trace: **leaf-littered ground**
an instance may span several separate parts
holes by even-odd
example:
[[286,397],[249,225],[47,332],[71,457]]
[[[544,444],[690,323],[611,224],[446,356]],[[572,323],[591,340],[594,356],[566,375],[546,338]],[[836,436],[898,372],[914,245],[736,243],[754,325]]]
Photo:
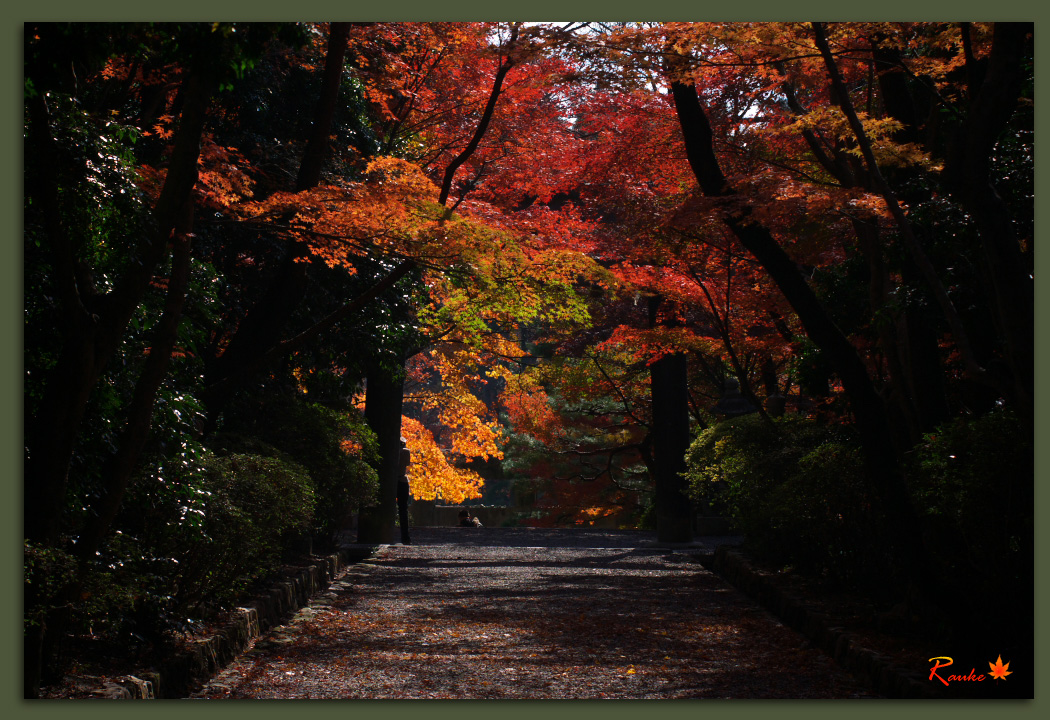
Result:
[[413,530],[413,545],[387,545],[368,561],[354,566],[289,624],[270,632],[194,697],[212,699],[604,699],[747,698],[852,698],[875,697],[829,658],[752,601],[700,565],[695,555],[700,548],[660,548],[650,533],[488,528],[426,528]]

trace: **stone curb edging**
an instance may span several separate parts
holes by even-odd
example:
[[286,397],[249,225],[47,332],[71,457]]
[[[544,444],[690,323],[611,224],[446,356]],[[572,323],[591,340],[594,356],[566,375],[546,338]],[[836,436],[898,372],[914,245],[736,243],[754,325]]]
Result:
[[743,554],[728,546],[720,546],[704,563],[728,582],[761,604],[790,627],[802,634],[815,646],[834,659],[839,666],[859,679],[866,681],[872,690],[886,698],[899,699],[944,699],[936,688],[925,682],[922,674],[897,666],[886,656],[862,646],[853,635],[843,628],[830,625],[829,620],[819,612],[807,606],[802,600],[788,595],[772,581],[755,572]]
[[283,577],[270,588],[235,610],[231,622],[210,637],[193,641],[189,647],[162,663],[156,671],[118,678],[93,693],[95,697],[111,699],[171,699],[188,697],[194,686],[211,678],[240,655],[251,643],[269,630],[286,622],[314,596],[322,592],[352,565],[374,555],[380,545],[353,545],[344,547],[335,553],[315,558],[309,565],[285,568]]

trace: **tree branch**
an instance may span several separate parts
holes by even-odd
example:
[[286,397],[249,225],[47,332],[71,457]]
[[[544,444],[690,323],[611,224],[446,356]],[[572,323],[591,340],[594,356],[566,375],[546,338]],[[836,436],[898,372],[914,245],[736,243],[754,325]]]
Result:
[[878,167],[870,141],[851,101],[847,89],[830,50],[823,23],[813,22],[813,27],[816,44],[823,58],[831,80],[834,98],[846,116],[857,141],[875,190],[881,195],[897,225],[904,243],[935,297],[951,329],[968,373],[971,377],[990,382],[987,371],[978,363],[972,349],[968,334],[959,315],[929,259],[924,252],[911,224]]
[[453,159],[445,170],[438,201],[440,205],[445,205],[447,201],[455,174],[459,167],[475,152],[491,121],[502,86],[507,74],[516,63],[512,53],[519,34],[520,23],[512,23],[511,28],[507,56],[500,64],[495,75],[494,82],[484,109],[473,136],[464,149]]

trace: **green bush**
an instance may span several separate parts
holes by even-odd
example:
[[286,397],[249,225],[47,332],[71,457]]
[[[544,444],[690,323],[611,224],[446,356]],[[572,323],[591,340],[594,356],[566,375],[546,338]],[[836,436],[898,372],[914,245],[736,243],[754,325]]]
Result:
[[74,581],[76,569],[75,559],[64,551],[37,545],[24,541],[23,574],[26,613],[25,622],[26,627],[40,624],[50,612],[65,602],[63,596]]
[[220,606],[233,600],[253,584],[275,570],[290,539],[311,527],[315,506],[314,490],[305,469],[295,463],[280,458],[241,454],[225,457],[210,455],[204,458],[204,493],[201,532],[189,538],[176,556],[179,562],[175,588],[183,607],[206,601]]
[[[860,449],[845,430],[791,417],[769,422],[755,415],[716,424],[700,433],[689,450],[687,475],[694,500],[733,517],[753,550],[769,561],[830,577],[873,592],[895,579],[894,559],[879,545],[886,532],[876,495],[867,488]],[[1002,608],[1001,618],[1024,617],[1030,610],[1034,558],[1033,455],[1031,435],[1011,412],[997,411],[980,417],[955,419],[927,436],[908,456],[905,468],[912,504],[921,519],[924,556],[931,585],[952,599],[959,617],[977,618],[990,606]]]
[[310,478],[303,467],[270,449],[271,455],[237,453],[221,456],[196,446],[188,446],[186,451],[159,464],[138,478],[131,491],[118,529],[106,540],[95,562],[82,568],[83,591],[74,618],[77,628],[126,638],[134,636],[156,644],[173,631],[189,630],[193,624],[230,605],[247,590],[272,573],[303,534],[312,530],[317,500]]
[[126,589],[134,605],[111,615],[124,623],[117,633],[133,633],[155,642],[173,631],[185,630],[214,611],[229,606],[244,590],[261,581],[289,556],[305,550],[308,537],[330,540],[350,511],[376,491],[376,473],[366,460],[374,454],[374,436],[356,411],[343,412],[292,396],[267,395],[265,403],[235,407],[222,433],[207,438],[208,448],[190,440],[156,457],[130,487],[116,531],[107,541],[91,571],[98,575],[100,591],[103,579]]
[[754,414],[716,424],[701,432],[689,449],[686,475],[693,499],[715,513],[731,516],[752,547],[770,561],[849,582],[871,573],[879,553],[870,543],[877,520],[864,487],[861,454],[845,430],[790,416],[770,421]]
[[119,566],[110,567],[104,563],[79,567],[77,560],[64,550],[40,546],[26,541],[24,545],[24,567],[25,629],[44,623],[61,609],[69,631],[97,636],[114,636],[131,628],[128,618],[134,613],[141,590],[141,583]]
[[924,518],[925,542],[938,576],[938,582],[957,604],[969,604],[975,614],[994,605],[1006,612],[1030,613],[1031,589],[1034,559],[1034,463],[1032,439],[1014,414],[999,410],[977,418],[961,418],[940,427],[914,449],[909,458],[909,476],[914,502]]
[[286,457],[303,468],[308,473],[316,495],[317,509],[311,531],[322,546],[330,546],[346,521],[347,513],[372,502],[377,494],[379,484],[373,461],[377,453],[375,436],[359,412],[351,408],[337,409],[292,395],[277,395],[243,402],[231,412],[223,432],[211,440],[212,447],[226,454],[238,452]]
[[770,491],[787,481],[797,470],[799,462],[808,450],[835,436],[829,429],[795,417],[787,417],[768,421],[757,415],[747,415],[712,425],[701,432],[691,445],[687,455],[686,475],[694,500],[709,505],[713,511],[728,514],[735,518],[746,535],[758,534],[769,525],[767,505]]
[[770,493],[768,501],[770,525],[767,545],[805,572],[818,573],[841,582],[857,585],[879,584],[892,574],[891,559],[885,555],[878,543],[880,519],[875,501],[866,487],[861,451],[853,444],[840,440],[826,440],[799,458],[795,472]]

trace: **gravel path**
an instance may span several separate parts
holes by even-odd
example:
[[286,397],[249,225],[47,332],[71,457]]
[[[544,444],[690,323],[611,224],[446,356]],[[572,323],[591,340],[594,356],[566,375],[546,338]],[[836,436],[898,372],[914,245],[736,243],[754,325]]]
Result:
[[698,563],[694,553],[710,550],[723,539],[704,539],[694,547],[659,548],[652,533],[572,530],[422,528],[413,530],[413,546],[384,546],[372,559],[356,565],[289,624],[270,633],[196,696],[201,698],[332,699],[474,698],[503,699],[634,698],[847,698],[872,696],[831,660]]

